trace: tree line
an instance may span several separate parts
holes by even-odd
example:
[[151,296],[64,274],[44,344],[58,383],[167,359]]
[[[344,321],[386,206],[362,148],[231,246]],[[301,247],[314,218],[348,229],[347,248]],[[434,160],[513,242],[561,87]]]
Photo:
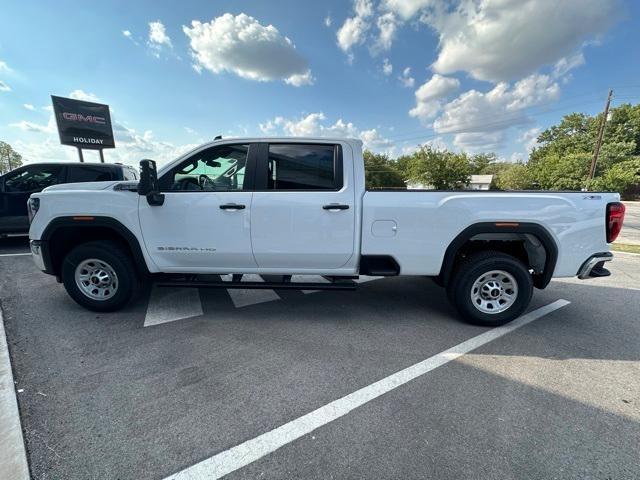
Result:
[[421,147],[413,154],[391,159],[387,155],[364,152],[367,188],[406,188],[407,183],[421,184],[436,189],[462,189],[469,185],[471,175],[478,174],[493,175],[492,190],[591,190],[620,192],[627,199],[640,193],[640,105],[625,104],[610,110],[594,178],[589,180],[589,172],[599,126],[603,115],[591,116],[581,113],[574,113],[564,116],[561,122],[547,129],[540,134],[527,162],[516,162],[500,161],[495,153],[470,154],[435,148],[427,145]]

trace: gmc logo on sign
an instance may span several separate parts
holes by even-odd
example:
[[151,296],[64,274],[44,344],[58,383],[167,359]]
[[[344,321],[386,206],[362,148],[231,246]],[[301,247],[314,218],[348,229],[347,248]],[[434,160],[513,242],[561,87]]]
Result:
[[105,117],[89,115],[85,115],[67,112],[63,112],[62,115],[65,120],[81,122],[103,125],[107,124]]

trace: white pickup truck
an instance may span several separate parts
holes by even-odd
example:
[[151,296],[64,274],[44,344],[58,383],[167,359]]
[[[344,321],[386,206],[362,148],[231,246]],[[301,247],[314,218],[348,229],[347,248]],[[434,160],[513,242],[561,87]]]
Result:
[[[465,320],[484,325],[500,325],[517,317],[528,307],[534,287],[543,289],[553,277],[589,277],[610,275],[602,264],[612,258],[609,246],[621,229],[625,211],[618,194],[571,192],[419,191],[366,191],[361,141],[348,139],[304,138],[234,138],[207,143],[158,170],[150,159],[141,162],[141,182],[100,182],[51,186],[29,199],[31,249],[35,263],[42,271],[56,276],[76,302],[91,310],[112,311],[123,307],[145,281],[167,286],[250,288],[352,289],[358,276],[429,276],[446,289],[449,298]],[[279,282],[243,282],[243,274],[278,275]],[[312,282],[297,279],[318,278]]]

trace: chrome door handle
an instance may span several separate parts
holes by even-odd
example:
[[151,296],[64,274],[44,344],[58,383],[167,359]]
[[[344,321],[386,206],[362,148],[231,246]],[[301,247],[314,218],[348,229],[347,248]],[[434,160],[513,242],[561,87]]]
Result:
[[246,208],[246,206],[242,204],[228,203],[230,204],[223,204],[219,206],[220,209],[227,210],[242,210]]
[[345,210],[349,209],[349,205],[339,204],[327,204],[329,205],[324,205],[322,208],[325,210],[331,210],[329,211],[336,210]]

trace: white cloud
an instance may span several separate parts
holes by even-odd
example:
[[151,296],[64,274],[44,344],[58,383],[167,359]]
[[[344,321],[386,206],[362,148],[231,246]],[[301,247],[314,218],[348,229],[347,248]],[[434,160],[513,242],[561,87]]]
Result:
[[236,16],[227,13],[208,22],[192,21],[191,27],[183,26],[183,30],[189,39],[196,71],[206,69],[216,74],[223,72],[231,72],[243,78],[259,81],[283,80],[289,84],[296,86],[312,84],[313,80],[307,62],[297,51],[292,41],[281,34],[274,25],[263,26],[254,18],[243,13]]
[[35,109],[34,105],[26,103],[22,105],[24,106],[23,107],[28,110],[32,111],[36,110]]
[[132,34],[131,33],[129,30],[123,30],[122,32],[123,36],[128,37],[126,38],[130,38]]
[[10,123],[9,126],[13,128],[17,128],[21,130],[26,132],[39,133],[46,133],[48,134],[56,132],[56,128],[55,119],[53,115],[51,115],[46,125],[39,124],[37,123],[24,120],[18,122]]
[[383,8],[389,11],[397,13],[403,20],[408,20],[420,11],[427,7],[431,6],[435,3],[434,0],[383,0],[382,4]]
[[618,16],[620,11],[618,0],[485,0],[481,2],[461,1],[456,9],[448,10],[441,9],[436,13],[423,16],[423,20],[433,28],[439,36],[440,52],[432,67],[437,73],[448,74],[459,71],[469,72],[476,79],[498,82],[518,78],[533,72],[542,66],[549,65],[579,49],[585,40],[606,30]]
[[555,63],[553,71],[553,76],[557,78],[563,77],[569,73],[572,70],[584,64],[585,60],[584,56],[582,52],[579,52],[574,54],[567,57],[563,57]]
[[526,124],[530,122],[526,112],[526,108],[557,100],[560,92],[558,85],[551,77],[546,75],[534,74],[519,81],[512,85],[502,82],[486,93],[475,90],[470,90],[461,94],[454,100],[442,106],[442,113],[434,120],[433,129],[440,134],[455,134],[454,144],[461,148],[475,148],[483,145],[487,148],[496,148],[503,142],[505,137],[504,132],[514,126]]
[[468,132],[456,134],[453,141],[453,144],[460,149],[472,152],[484,150],[497,150],[502,147],[505,140],[505,131],[496,131],[494,132]]
[[101,101],[100,100],[96,94],[92,93],[87,93],[80,89],[79,89],[72,91],[69,95],[69,97],[74,99],[86,101],[99,103]]
[[323,22],[324,24],[327,28],[331,27],[332,23],[332,18],[330,14],[328,14],[325,18]]
[[417,89],[415,93],[416,102],[416,106],[409,111],[410,116],[419,118],[423,121],[435,117],[442,105],[442,99],[459,88],[460,84],[458,79],[442,76],[438,74],[434,74],[431,78]]
[[541,131],[541,127],[534,127],[523,132],[521,136],[518,139],[524,146],[528,154],[530,153],[537,144],[537,138]]
[[389,12],[379,16],[376,22],[378,30],[378,38],[375,45],[376,49],[383,50],[385,51],[390,49],[396,34],[398,23],[394,14]]
[[401,76],[398,77],[399,80],[404,87],[409,88],[413,88],[415,84],[415,80],[411,75],[411,69],[410,67],[406,67],[403,71]]
[[4,82],[5,81],[0,80],[0,91],[8,92],[12,90],[10,86]]
[[373,5],[371,0],[354,0],[354,9],[355,15],[352,17],[348,17],[338,31],[337,36],[338,45],[345,53],[349,53],[353,46],[362,44],[366,40],[366,35],[370,27],[370,18],[373,13]]
[[[158,21],[151,22],[147,25],[149,25],[148,41],[150,45],[154,44],[158,46],[166,46],[170,48],[172,47],[172,42],[170,38],[166,33],[166,28],[162,22],[158,20]],[[128,36],[125,32],[125,36]]]
[[286,84],[288,84],[297,87],[308,85],[313,85],[316,79],[312,75],[310,70],[308,70],[303,74],[296,74],[292,75],[284,80]]
[[377,151],[391,151],[393,148],[393,144],[390,140],[383,137],[376,128],[365,130],[358,129],[352,122],[346,122],[340,118],[334,124],[327,124],[325,115],[321,112],[315,112],[298,119],[289,119],[282,117],[277,117],[259,125],[260,129],[263,134],[271,136],[281,134],[288,136],[305,137],[322,137],[357,138],[362,140],[366,149]]
[[8,66],[6,62],[2,61],[0,61],[0,73],[4,72],[5,73],[10,73],[14,71]]
[[392,74],[393,70],[393,66],[390,62],[388,58],[385,58],[383,61],[383,71],[384,75],[388,76]]

